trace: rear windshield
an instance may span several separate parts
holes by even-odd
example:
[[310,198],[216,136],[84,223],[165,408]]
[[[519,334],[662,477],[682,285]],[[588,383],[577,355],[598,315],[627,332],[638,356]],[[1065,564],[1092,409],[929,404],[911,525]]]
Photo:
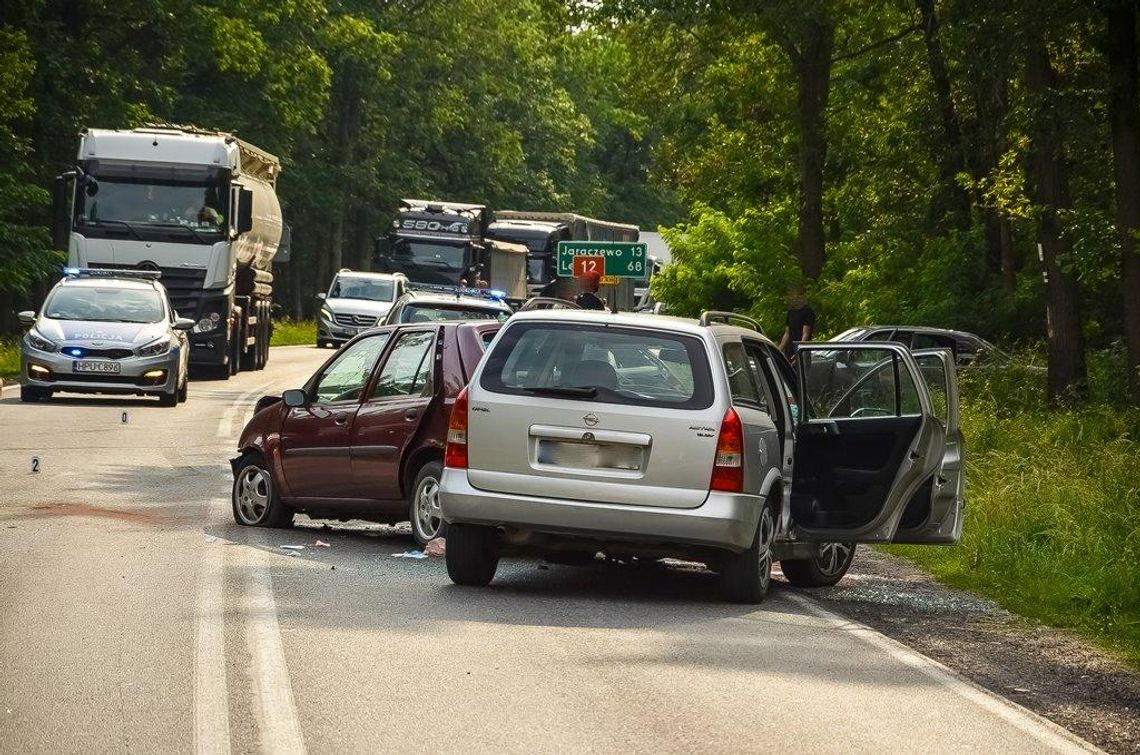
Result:
[[400,321],[405,323],[445,321],[478,320],[505,320],[510,313],[497,310],[478,308],[467,309],[433,305],[407,305],[401,313]]
[[712,404],[713,394],[710,370],[703,342],[694,337],[648,330],[577,323],[547,323],[533,322],[509,327],[487,358],[480,385],[491,392],[521,395],[546,395],[574,400],[683,409],[704,409]]

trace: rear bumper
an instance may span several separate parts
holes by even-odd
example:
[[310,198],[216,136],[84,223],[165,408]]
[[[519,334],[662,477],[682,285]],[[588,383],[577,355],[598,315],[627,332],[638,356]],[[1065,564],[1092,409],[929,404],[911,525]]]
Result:
[[440,499],[443,518],[449,523],[463,523],[505,527],[555,534],[582,536],[603,540],[629,541],[709,546],[739,551],[751,545],[765,498],[758,496],[711,492],[705,502],[697,508],[685,509],[585,502],[515,495],[481,490],[469,485],[466,470],[445,469],[441,480]]

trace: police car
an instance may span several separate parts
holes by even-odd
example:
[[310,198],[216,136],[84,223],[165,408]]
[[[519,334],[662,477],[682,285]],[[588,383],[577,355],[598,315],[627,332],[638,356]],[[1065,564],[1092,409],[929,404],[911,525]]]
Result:
[[158,281],[160,273],[144,271],[92,270],[70,268],[49,293],[39,313],[29,311],[18,313],[21,323],[31,326],[21,342],[21,399],[26,402],[48,400],[54,392],[69,392],[158,396],[160,405],[173,407],[187,398],[189,348],[186,332],[194,327],[194,320],[178,317],[171,307],[164,287]]

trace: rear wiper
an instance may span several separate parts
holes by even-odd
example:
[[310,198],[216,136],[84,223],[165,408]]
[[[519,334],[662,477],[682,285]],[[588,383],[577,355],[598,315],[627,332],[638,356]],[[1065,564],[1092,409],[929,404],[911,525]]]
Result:
[[91,223],[98,225],[113,224],[122,226],[128,229],[140,242],[142,238],[135,226],[126,221],[110,219],[96,219],[94,220],[88,220],[84,221],[84,225]]
[[539,395],[563,396],[577,398],[593,398],[597,396],[599,390],[595,387],[524,387],[523,390]]

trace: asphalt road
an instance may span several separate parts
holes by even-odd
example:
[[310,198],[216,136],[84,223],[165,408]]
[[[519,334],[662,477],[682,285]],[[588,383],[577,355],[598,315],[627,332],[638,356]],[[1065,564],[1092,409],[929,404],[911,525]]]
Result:
[[26,406],[8,389],[0,403],[0,752],[529,752],[956,751],[999,752],[1086,751],[1090,746],[1018,706],[978,689],[902,645],[819,607],[810,597],[778,585],[760,608],[719,603],[713,575],[681,566],[572,568],[509,560],[488,590],[452,587],[442,561],[393,558],[414,547],[407,529],[303,521],[291,531],[262,531],[238,527],[230,518],[228,459],[251,403],[262,394],[298,386],[330,352],[307,348],[274,349],[268,369],[223,382],[193,382],[188,404],[170,410],[141,399],[74,398]]

